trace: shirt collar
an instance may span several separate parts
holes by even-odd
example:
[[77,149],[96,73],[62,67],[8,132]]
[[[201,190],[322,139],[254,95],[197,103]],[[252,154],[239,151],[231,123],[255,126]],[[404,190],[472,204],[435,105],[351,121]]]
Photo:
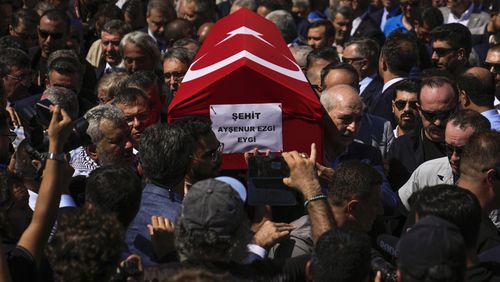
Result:
[[474,3],[471,3],[468,9],[458,18],[452,13],[449,13],[458,21],[465,21],[469,19],[471,15],[474,10]]
[[398,82],[405,79],[406,78],[400,77],[396,77],[398,78],[394,78],[390,80],[386,83],[384,85],[382,91],[382,93],[386,91],[389,87]]

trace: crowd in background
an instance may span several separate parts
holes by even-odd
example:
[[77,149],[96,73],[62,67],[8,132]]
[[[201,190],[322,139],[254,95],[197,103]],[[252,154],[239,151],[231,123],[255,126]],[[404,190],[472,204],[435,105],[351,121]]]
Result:
[[[247,0],[222,1],[204,0],[0,0],[0,240],[0,281],[423,281],[500,281],[500,1],[494,0]],[[289,174],[283,176],[283,183],[296,193],[297,206],[249,206],[246,171],[220,171],[225,147],[213,132],[209,117],[189,116],[168,123],[168,109],[201,45],[218,20],[245,7],[274,23],[311,86],[311,92],[322,105],[324,140],[314,140],[309,152],[282,152],[282,161],[288,165]],[[245,162],[256,157],[272,158],[264,147],[244,153]],[[324,144],[320,151],[314,143]]]

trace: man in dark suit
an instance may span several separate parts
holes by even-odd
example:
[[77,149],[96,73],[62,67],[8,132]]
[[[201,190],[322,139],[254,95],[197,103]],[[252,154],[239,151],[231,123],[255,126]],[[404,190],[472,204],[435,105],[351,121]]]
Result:
[[98,65],[95,69],[96,78],[99,79],[105,74],[110,72],[119,70],[122,63],[122,57],[120,51],[120,42],[124,35],[131,31],[129,26],[120,20],[111,20],[105,24],[101,32],[101,40],[100,47],[102,50],[102,55]]
[[375,21],[382,31],[384,30],[385,22],[386,24],[387,20],[393,17],[397,16],[401,14],[401,10],[399,5],[399,1],[395,0],[382,0],[383,8],[375,11],[370,14],[371,18]]
[[380,54],[380,48],[378,44],[374,39],[362,38],[360,39],[354,39],[346,43],[343,55],[343,61],[352,65],[357,70],[359,77],[360,96],[367,107],[370,107],[376,95],[381,92],[383,85],[381,78],[377,75],[379,52]]
[[147,32],[149,36],[155,40],[160,51],[164,53],[167,47],[167,43],[165,39],[165,32],[167,24],[175,18],[174,9],[172,5],[169,1],[153,0],[148,3],[147,10],[147,28],[142,31]]
[[382,48],[378,66],[379,68],[379,73],[384,83],[382,90],[375,96],[370,108],[369,109],[369,113],[382,117],[390,121],[394,129],[397,126],[392,111],[392,101],[395,94],[395,84],[409,76],[411,69],[417,64],[418,56],[418,51],[415,38],[411,35],[402,33],[398,31],[394,31],[388,38],[386,42]]
[[381,45],[383,44],[385,39],[384,35],[377,24],[370,16],[369,11],[368,13],[369,1],[367,0],[352,1],[353,16],[352,27],[350,34],[351,38],[355,38],[364,37],[373,38]]

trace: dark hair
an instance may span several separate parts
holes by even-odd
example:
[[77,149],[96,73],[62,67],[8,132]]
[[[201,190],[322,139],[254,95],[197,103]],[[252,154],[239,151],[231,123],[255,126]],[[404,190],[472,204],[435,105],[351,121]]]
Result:
[[325,47],[321,48],[313,49],[307,56],[307,61],[306,68],[309,69],[316,59],[323,59],[328,61],[332,63],[336,63],[340,62],[338,54],[336,48],[330,47]]
[[435,88],[442,87],[447,84],[451,87],[454,97],[455,102],[458,103],[458,90],[456,85],[453,80],[447,77],[439,76],[431,76],[433,77],[429,77],[422,79],[420,87],[421,85],[420,90],[419,92],[418,90],[417,97],[420,104],[420,100],[421,92],[424,87]]
[[146,102],[150,101],[149,100],[148,96],[146,95],[144,91],[138,88],[132,87],[128,87],[121,89],[114,97],[111,104],[116,105],[120,104],[129,105],[135,105],[138,101],[138,100],[142,99]]
[[487,79],[480,80],[479,78],[472,74],[468,73],[463,73],[457,80],[458,88],[464,91],[472,102],[476,105],[480,106],[489,107],[493,106],[493,104],[495,97],[495,80],[493,75],[488,75]]
[[188,116],[181,119],[174,121],[173,125],[174,124],[190,132],[190,136],[193,138],[193,142],[195,142],[201,138],[207,136],[212,132],[210,119],[198,116]]
[[352,19],[353,11],[351,7],[347,6],[339,6],[333,11],[332,12],[332,21],[334,20],[337,14],[340,14],[346,18]]
[[108,281],[118,265],[123,247],[124,232],[123,228],[114,216],[98,210],[90,211],[78,211],[74,213],[67,214],[62,220],[58,222],[58,230],[47,250],[47,256],[52,267],[55,282],[56,281]]
[[393,100],[395,100],[397,96],[397,91],[398,92],[406,92],[418,94],[420,90],[420,80],[409,79],[405,79],[395,84],[395,92],[396,94],[393,96]]
[[387,64],[389,71],[399,76],[408,76],[411,70],[418,62],[418,50],[415,36],[408,33],[402,33],[399,29],[390,34],[381,50],[381,55]]
[[70,30],[70,24],[71,24],[69,16],[63,11],[58,9],[52,9],[45,11],[40,17],[40,21],[43,17],[47,17],[50,21],[54,21],[61,22],[64,24],[62,25],[66,27],[65,33],[68,34]]
[[172,48],[169,48],[167,52],[165,53],[163,57],[163,61],[170,59],[174,59],[179,60],[179,61],[187,66],[190,66],[196,54],[193,51],[186,48],[180,47],[176,47]]
[[468,28],[461,24],[457,23],[450,23],[435,27],[430,33],[431,40],[434,41],[438,40],[442,41],[446,41],[453,49],[457,50],[461,48],[465,48],[465,54],[467,58],[471,52],[472,46],[472,38],[471,33]]
[[491,130],[491,125],[488,119],[479,113],[473,110],[467,109],[462,109],[464,110],[459,110],[451,114],[448,120],[450,122],[454,125],[458,126],[463,129],[466,126],[470,126],[474,129],[474,133],[478,133],[487,132]]
[[335,36],[335,30],[333,25],[331,21],[327,20],[319,20],[314,22],[313,22],[309,25],[308,30],[312,29],[313,28],[324,27],[325,29],[325,38],[331,38]]
[[144,91],[146,90],[157,83],[158,77],[155,72],[151,71],[140,70],[135,72],[131,74],[124,80],[123,87],[133,87],[138,88]]
[[130,168],[117,166],[107,166],[98,168],[91,172],[86,183],[85,194],[86,202],[90,203],[93,207],[111,214],[115,215],[124,228],[127,228],[128,226],[135,217],[140,206],[142,190],[141,180],[134,174]]
[[454,78],[450,72],[444,69],[440,69],[433,67],[432,68],[428,68],[423,70],[420,75],[420,79],[423,80],[427,78],[436,77],[445,77],[449,79],[450,80],[454,80]]
[[104,25],[102,29],[102,32],[113,33],[117,33],[122,37],[126,34],[130,32],[131,32],[131,27],[123,21],[119,19],[113,19],[104,24]]
[[11,23],[14,28],[18,26],[21,23],[33,26],[37,26],[39,23],[40,18],[37,13],[32,10],[28,9],[20,9],[13,14]]
[[456,225],[461,232],[467,247],[475,249],[478,236],[481,219],[482,210],[478,200],[472,192],[453,185],[442,184],[437,186],[426,187],[422,190],[415,192],[409,199],[410,206],[420,219],[428,215],[433,215],[444,219]]
[[177,184],[186,174],[191,162],[191,155],[193,146],[192,139],[188,131],[179,126],[159,124],[154,124],[146,129],[141,136],[140,149],[140,155],[145,174],[150,180],[158,182],[162,184]]
[[19,49],[27,54],[28,53],[28,49],[26,46],[25,41],[19,37],[10,35],[6,35],[1,37],[0,38],[0,50],[3,50],[7,48]]
[[317,242],[312,255],[312,268],[313,280],[320,282],[332,281],[343,282],[359,282],[366,281],[370,272],[370,263],[371,255],[370,238],[364,233],[343,229],[334,228],[321,235]]
[[205,22],[214,22],[216,19],[216,8],[215,1],[209,0],[184,0],[186,4],[190,3],[194,3],[196,7],[197,7],[196,12],[199,16],[199,20],[198,18],[195,23],[197,29],[199,26]]
[[247,244],[251,241],[252,235],[248,218],[244,215],[241,219],[241,223],[234,233],[228,236],[226,235],[222,236],[211,230],[188,230],[184,225],[182,215],[177,221],[175,231],[175,246],[179,254],[186,256],[189,259],[205,259],[215,261],[240,262],[247,257]]
[[357,70],[350,64],[343,62],[342,62],[334,64],[334,63],[329,64],[322,69],[321,72],[321,85],[322,89],[326,89],[325,80],[326,76],[328,75],[330,71],[335,70],[343,70],[348,72],[354,78],[352,87],[358,90],[359,90],[359,76]]
[[124,16],[122,10],[114,4],[112,3],[102,3],[96,12],[93,17],[93,23],[97,22],[100,17],[104,17],[113,20],[119,20],[123,21],[124,20]]
[[0,50],[0,65],[6,66],[0,69],[1,73],[0,72],[0,77],[4,77],[6,75],[10,73],[12,67],[16,67],[21,68],[28,67],[29,69],[30,63],[30,59],[27,54],[19,49],[9,48],[5,48],[7,49]]
[[380,54],[380,48],[378,42],[370,38],[359,38],[348,41],[345,45],[345,49],[350,45],[356,44],[355,50],[359,57],[366,58],[371,66],[374,67],[378,66],[378,62]]
[[201,48],[200,47],[200,43],[196,40],[192,38],[187,37],[181,38],[175,41],[172,45],[173,48],[185,48],[183,47],[189,44],[193,44],[197,46],[197,49]]
[[382,177],[378,172],[369,165],[357,160],[350,160],[341,163],[336,170],[328,189],[328,200],[332,206],[343,206],[347,201],[351,200],[354,196],[365,199],[374,192],[373,186],[382,184]]
[[72,50],[68,50],[62,49],[64,50],[58,50],[51,53],[47,61],[47,67],[49,73],[55,71],[61,74],[78,74],[81,80],[83,76],[85,69],[84,65],[80,61],[77,54]]
[[435,7],[429,7],[425,9],[424,9],[422,13],[421,14],[421,24],[425,23],[431,30],[438,26],[439,26],[443,25],[444,21],[443,15],[439,9]]
[[469,177],[474,179],[477,174],[483,173],[485,169],[491,169],[500,166],[500,132],[492,131],[475,134],[468,140],[467,146],[464,147],[460,162],[460,175]]

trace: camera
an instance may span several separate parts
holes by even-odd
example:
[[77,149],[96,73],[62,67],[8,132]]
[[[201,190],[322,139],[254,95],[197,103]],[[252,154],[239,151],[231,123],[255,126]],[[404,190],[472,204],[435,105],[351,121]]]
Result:
[[253,156],[248,159],[248,198],[247,200],[249,205],[262,205],[285,206],[292,206],[297,204],[297,193],[283,183],[283,178],[288,177],[290,174],[289,168],[282,156],[277,156],[273,153],[268,156]]
[[373,249],[371,251],[371,267],[374,274],[378,271],[380,271],[382,276],[382,281],[387,282],[396,282],[397,280],[397,273],[396,275],[397,270],[395,266],[389,262],[377,251]]
[[[33,150],[33,156],[37,156],[36,158],[43,161],[48,149],[48,136],[46,132],[50,124],[52,117],[52,113],[50,109],[53,105],[47,98],[36,103],[34,107],[24,107],[18,113],[24,128],[25,136]],[[80,118],[73,121],[73,130],[64,147],[64,151],[68,152],[81,146],[86,145],[91,143],[90,138],[86,133],[88,127],[88,123],[84,118]]]

